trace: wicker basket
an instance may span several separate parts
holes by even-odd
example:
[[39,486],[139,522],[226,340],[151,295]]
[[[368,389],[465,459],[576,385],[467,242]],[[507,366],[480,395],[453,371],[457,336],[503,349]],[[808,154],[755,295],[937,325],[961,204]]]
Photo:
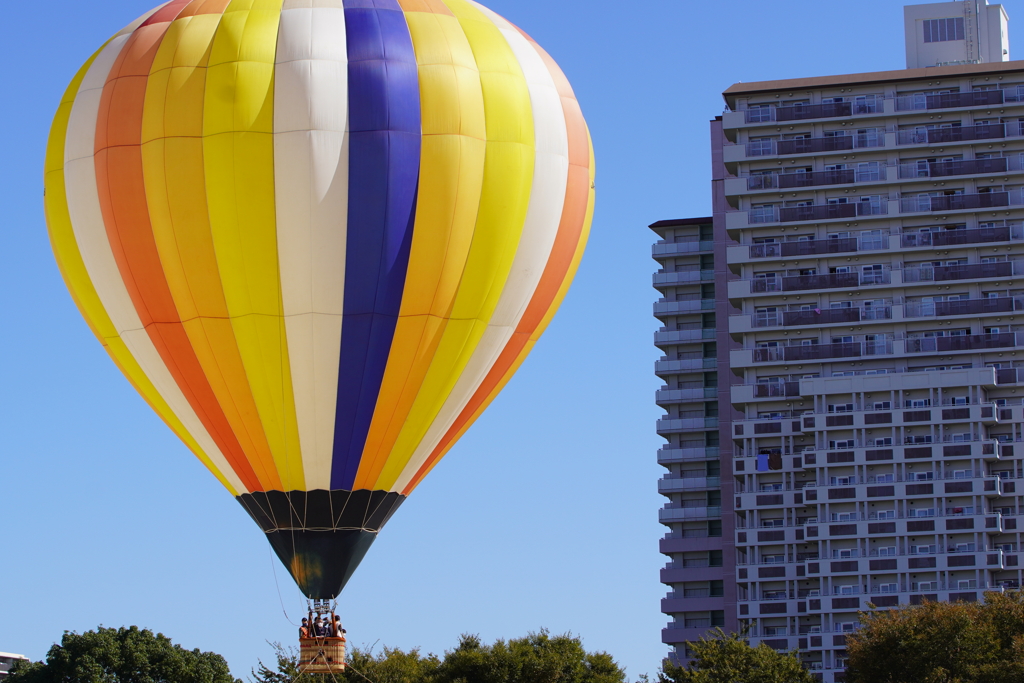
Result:
[[346,641],[344,637],[322,637],[320,638],[300,638],[299,670],[304,673],[321,673],[325,674],[343,672],[345,668],[345,647]]

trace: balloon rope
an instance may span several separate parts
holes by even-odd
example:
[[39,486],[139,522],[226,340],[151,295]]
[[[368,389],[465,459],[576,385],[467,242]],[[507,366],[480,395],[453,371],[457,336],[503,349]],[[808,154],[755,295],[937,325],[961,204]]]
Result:
[[298,628],[299,625],[292,621],[286,611],[279,585],[273,553],[272,549],[268,545],[268,550],[276,587],[282,611],[287,621]]
[[[357,669],[350,664],[346,664],[346,668],[350,669],[356,673],[364,679],[370,683],[376,683],[365,675]],[[327,663],[328,670],[332,677],[334,683],[338,683],[338,681],[328,661]]]

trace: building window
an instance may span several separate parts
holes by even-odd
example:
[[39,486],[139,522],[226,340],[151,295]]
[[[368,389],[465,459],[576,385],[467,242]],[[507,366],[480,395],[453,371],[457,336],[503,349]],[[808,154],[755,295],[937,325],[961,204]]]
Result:
[[924,28],[924,43],[959,40],[965,40],[964,23],[964,18],[945,18],[939,19],[926,20],[923,22]]

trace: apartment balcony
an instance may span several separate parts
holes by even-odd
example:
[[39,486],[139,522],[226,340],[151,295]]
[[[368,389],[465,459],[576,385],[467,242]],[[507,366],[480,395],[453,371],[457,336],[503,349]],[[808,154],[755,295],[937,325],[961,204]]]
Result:
[[994,192],[970,194],[955,194],[935,196],[928,195],[905,197],[900,198],[900,213],[941,212],[1011,206],[1011,199],[1013,204],[1018,206],[1021,202],[1020,192]]
[[660,448],[657,455],[658,463],[663,465],[695,460],[715,459],[719,457],[720,450],[718,446],[708,447],[680,448],[675,448],[668,446]]
[[[887,213],[887,202],[857,201],[844,203],[832,203],[817,205],[781,207],[774,207],[777,211],[777,216],[774,220],[780,222],[788,222],[822,220],[849,218],[870,215],[881,215]],[[761,222],[770,222],[763,219]]]
[[893,351],[892,342],[887,340],[884,341],[856,342],[779,346],[753,349],[753,362],[786,362],[803,361],[870,356],[891,355]]
[[694,356],[671,360],[667,359],[656,361],[655,366],[655,374],[660,376],[705,370],[714,370],[717,366],[717,358],[703,358],[698,354]]
[[884,167],[877,167],[873,169],[843,169],[812,172],[778,173],[751,175],[746,177],[746,190],[752,191],[757,190],[803,188],[821,186],[886,181],[886,173]]
[[895,111],[931,110],[966,107],[997,105],[1004,103],[1004,90],[1000,89],[990,90],[934,94],[918,94],[896,97]]
[[[980,422],[991,424],[999,422],[1000,418],[998,413],[991,404],[966,405],[896,409],[890,408],[883,410],[868,408],[812,416],[804,414],[804,429],[857,428],[873,428],[906,426],[917,427],[940,423],[947,424],[954,422]],[[944,456],[957,455],[955,448],[947,452],[943,451]],[[892,441],[890,437],[887,442],[887,447],[892,447]],[[948,443],[943,436],[942,443]]]
[[1004,173],[1009,170],[1009,159],[1004,157],[996,158],[968,160],[959,160],[936,162],[923,162],[905,163],[899,165],[898,177],[902,179],[947,177],[951,176],[999,173]]
[[749,281],[749,293],[803,291],[810,290],[843,288],[847,289],[868,285],[888,284],[892,273],[888,270],[878,270],[880,271],[829,273],[807,275],[764,277],[755,277]]
[[659,258],[668,257],[677,255],[704,252],[712,252],[715,244],[711,241],[700,241],[696,238],[690,239],[678,237],[676,241],[671,241],[663,240],[655,243],[652,248],[652,258]]
[[905,343],[906,353],[918,353],[964,351],[980,351],[993,349],[1017,347],[1017,333],[999,333],[997,334],[984,334],[945,336],[907,339]]
[[693,283],[698,283],[704,281],[710,281],[714,279],[714,270],[702,270],[698,267],[689,268],[679,267],[674,271],[662,271],[656,272],[653,276],[653,284],[655,287],[669,285]]
[[691,418],[687,417],[681,418],[665,417],[657,421],[657,433],[662,434],[679,433],[693,431],[701,431],[709,429],[717,429],[719,422],[718,417],[695,417]]
[[926,282],[937,282],[1008,277],[1014,275],[1024,274],[1024,261],[999,261],[994,262],[975,264],[962,264],[943,266],[904,267],[903,272],[903,283]]
[[892,306],[885,305],[872,307],[817,309],[793,311],[759,311],[754,314],[732,314],[729,319],[729,332],[734,335],[751,332],[758,329],[782,327],[811,326],[818,326],[834,324],[847,324],[861,322],[890,320],[893,316]]
[[[662,599],[661,604],[661,612],[671,615],[683,612],[701,612],[715,610],[719,610],[725,607],[724,599],[720,596],[715,596],[695,597],[689,596],[685,598],[679,597]],[[681,595],[681,590],[674,593],[668,595]]]
[[758,140],[730,147],[742,149],[746,157],[754,157],[803,154],[812,154],[826,152],[836,152],[864,148],[874,148],[885,147],[885,136],[877,133],[840,135],[812,138],[804,138],[772,140]]
[[938,144],[1016,137],[1022,135],[1022,127],[1019,121],[1005,124],[984,124],[972,126],[959,126],[942,128],[903,130],[895,132],[897,145]]
[[715,307],[715,299],[691,299],[671,301],[663,299],[654,304],[653,311],[655,316],[662,315],[668,315],[688,313],[703,311],[712,311]]
[[1024,368],[1001,368],[995,370],[995,383],[998,385],[1017,384],[1024,383]]
[[671,389],[664,389],[656,391],[656,403],[660,405],[688,402],[701,401],[717,398],[718,394],[718,387],[704,387],[698,386],[693,388]]
[[755,398],[778,397],[785,397],[800,396],[799,381],[786,381],[788,382],[768,383],[759,383],[752,385],[752,396]]
[[936,316],[977,315],[1018,311],[1024,310],[1024,298],[1003,296],[1004,297],[933,302],[909,301],[904,304],[904,316],[908,318],[929,317]]
[[715,370],[718,366],[718,358],[702,358],[698,353],[695,357],[683,358],[678,358],[674,360],[665,359],[654,361],[654,374],[659,376],[676,375],[683,373],[693,373],[705,370]]
[[736,404],[741,404],[764,398],[780,398],[800,396],[799,389],[799,382],[740,384],[730,386],[731,403]]
[[658,481],[658,489],[659,493],[667,493],[707,489],[716,489],[720,487],[721,483],[720,476],[693,477],[687,478],[675,476],[666,476]]
[[696,326],[682,329],[670,330],[663,329],[655,332],[654,344],[658,345],[678,344],[705,340],[712,340],[716,338],[717,331],[712,328],[701,328],[698,323]]
[[1024,239],[1024,230],[1019,226],[997,226],[993,227],[972,229],[946,229],[934,231],[925,231],[905,233],[901,234],[901,246],[906,248],[921,247],[938,247],[1013,241]]
[[[779,258],[837,254],[863,251],[884,250],[889,249],[889,241],[886,235],[874,234],[855,238],[847,238],[833,237],[825,239],[799,240],[772,242],[751,244],[746,247],[749,258],[753,259],[762,258]],[[731,257],[730,263],[736,262]],[[853,205],[837,205],[841,206],[855,206]],[[730,247],[731,250],[738,247]]]
[[[796,416],[791,417],[739,419],[733,421],[734,436],[759,436],[763,435],[784,436],[801,434],[802,430],[800,418]],[[765,453],[761,455],[780,455],[780,453]]]
[[687,642],[695,642],[705,635],[710,627],[685,627],[684,624],[672,622],[662,630],[662,644],[680,646]]
[[[780,122],[827,118],[846,117],[854,114],[854,102],[835,102],[819,104],[801,104],[779,107],[772,106],[753,108],[744,111],[744,123],[759,123]],[[873,113],[882,111],[882,104],[880,100],[870,100],[870,104],[857,102],[857,113]]]
[[691,507],[676,506],[679,504],[669,504],[659,510],[659,522],[663,523],[686,520],[703,519],[721,518],[722,514],[721,506],[713,506],[703,505]]

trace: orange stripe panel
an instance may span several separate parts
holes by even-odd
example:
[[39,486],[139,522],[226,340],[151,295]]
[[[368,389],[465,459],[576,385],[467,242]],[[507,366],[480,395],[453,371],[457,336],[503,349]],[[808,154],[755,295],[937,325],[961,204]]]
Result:
[[590,194],[590,148],[587,128],[578,103],[566,78],[552,58],[527,35],[523,33],[545,61],[560,95],[566,121],[569,146],[569,169],[564,208],[555,242],[541,278],[530,302],[513,335],[471,399],[434,450],[402,493],[407,496],[490,403],[525,358],[532,345],[530,338],[552,308],[580,247]]
[[268,474],[258,477],[249,464],[205,376],[181,324],[163,273],[153,235],[145,194],[141,148],[142,115],[149,72],[158,47],[170,23],[190,0],[176,0],[158,12],[133,33],[115,63],[103,91],[97,123],[95,158],[99,198],[110,244],[121,275],[144,326],[170,372],[236,473],[250,491],[265,490],[262,479],[273,480]]
[[[156,64],[150,75],[143,125],[142,152],[151,226],[170,293],[175,297],[176,315],[181,321],[190,344],[236,439],[265,487],[274,485],[274,478],[265,474],[277,471],[248,382],[229,317],[213,246],[207,206],[205,170],[202,161],[203,95],[209,51],[193,67],[170,60],[195,16],[205,14],[220,15],[231,0],[195,0],[182,12],[161,45]],[[174,73],[189,73],[185,81]]]
[[398,0],[398,2],[404,12],[423,12],[450,16],[454,16],[450,9],[444,4],[442,0]]

